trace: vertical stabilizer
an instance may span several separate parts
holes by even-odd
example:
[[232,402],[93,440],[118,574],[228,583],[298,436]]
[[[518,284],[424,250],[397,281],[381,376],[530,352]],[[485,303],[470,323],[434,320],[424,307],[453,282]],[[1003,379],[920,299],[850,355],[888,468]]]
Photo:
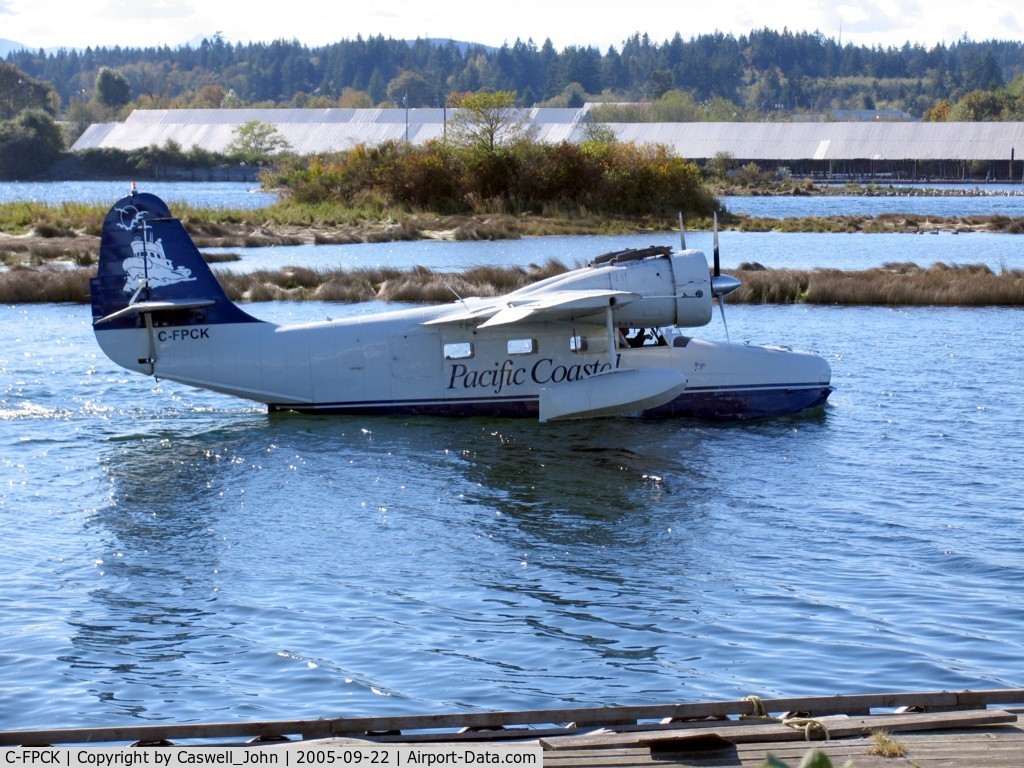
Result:
[[91,282],[92,314],[96,331],[140,327],[146,323],[142,315],[160,313],[162,321],[169,325],[182,325],[257,322],[229,299],[179,220],[173,217],[164,202],[153,194],[132,192],[115,204],[104,220],[101,238],[98,274]]

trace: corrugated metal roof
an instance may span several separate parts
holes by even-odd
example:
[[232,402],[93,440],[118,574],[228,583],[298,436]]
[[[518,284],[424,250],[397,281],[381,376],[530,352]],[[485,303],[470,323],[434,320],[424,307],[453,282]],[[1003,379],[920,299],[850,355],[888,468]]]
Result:
[[[760,161],[815,160],[998,160],[1024,156],[1024,122],[950,123],[893,122],[731,123],[620,123],[608,125],[621,140],[639,143],[661,143],[672,147],[679,156],[700,161],[725,152],[738,159]],[[195,147],[214,152],[223,152],[234,138],[237,127],[250,120],[272,124],[299,155],[346,150],[359,144],[375,145],[389,140],[421,143],[443,136],[446,124],[456,112],[450,109],[331,109],[256,109],[134,110],[124,123],[97,124],[89,127],[72,147],[73,152],[90,148],[136,149],[151,146],[163,146],[171,139],[187,150]],[[535,108],[528,113],[538,139],[545,142],[578,141],[584,136],[580,124],[589,110],[589,105],[581,109]]]
[[820,122],[816,123],[689,123],[615,124],[611,126],[621,140],[641,143],[651,141],[668,144],[681,156],[693,159],[711,158],[721,151],[746,160],[782,161],[787,160],[991,160],[1010,159],[1012,149],[1017,157],[1024,157],[1024,122],[953,123],[891,122],[867,123]]

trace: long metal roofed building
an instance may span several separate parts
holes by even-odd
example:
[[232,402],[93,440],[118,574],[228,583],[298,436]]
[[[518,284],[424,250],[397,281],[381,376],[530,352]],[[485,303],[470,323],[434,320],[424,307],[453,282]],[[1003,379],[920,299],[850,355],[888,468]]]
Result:
[[[223,152],[235,137],[236,128],[247,122],[256,121],[273,125],[299,155],[344,151],[360,144],[375,145],[391,140],[419,144],[442,137],[457,110],[436,108],[394,109],[381,108],[365,109],[327,108],[323,109],[220,109],[134,110],[123,123],[92,124],[72,146],[72,151],[96,148],[138,149],[150,146],[162,146],[171,139],[187,150],[194,147],[213,152]],[[531,123],[537,131],[537,138],[542,141],[557,142],[576,139],[577,122],[585,116],[586,109],[537,108],[529,110]]]
[[[785,165],[800,173],[892,173],[917,176],[916,163],[942,164],[942,176],[959,177],[970,163],[990,163],[989,176],[994,179],[1022,178],[1024,169],[1024,122],[942,123],[874,121],[851,122],[608,123],[621,141],[668,144],[679,156],[701,163],[725,152],[739,163],[756,162],[766,170]],[[163,146],[171,139],[183,148],[223,152],[232,141],[239,126],[253,120],[273,125],[296,152],[302,155],[342,151],[361,144],[373,145],[392,140],[419,144],[442,137],[456,110],[446,109],[230,109],[136,110],[122,123],[97,124],[89,127],[72,147],[73,152],[93,148],[139,149],[149,146]],[[591,105],[578,109],[536,108],[528,112],[538,140],[547,142],[580,141],[586,136],[585,126]]]

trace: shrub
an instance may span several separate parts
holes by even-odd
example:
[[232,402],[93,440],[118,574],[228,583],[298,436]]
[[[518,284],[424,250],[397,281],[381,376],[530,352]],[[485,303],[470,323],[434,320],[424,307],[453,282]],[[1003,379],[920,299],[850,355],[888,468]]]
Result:
[[567,142],[551,145],[527,139],[486,149],[476,145],[458,147],[436,141],[417,147],[393,141],[373,147],[363,145],[327,158],[312,158],[304,165],[292,163],[265,178],[286,188],[295,201],[314,204],[328,200],[350,206],[368,195],[383,206],[418,207],[441,212],[542,213],[546,208],[570,206],[602,214],[656,216],[671,215],[680,210],[700,216],[710,215],[717,207],[714,197],[701,186],[696,165],[674,155],[668,147],[591,141],[578,144]]

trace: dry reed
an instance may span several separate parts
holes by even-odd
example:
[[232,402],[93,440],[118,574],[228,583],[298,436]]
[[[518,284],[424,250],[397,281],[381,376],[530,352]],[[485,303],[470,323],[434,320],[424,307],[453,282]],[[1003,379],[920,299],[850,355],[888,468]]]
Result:
[[887,264],[881,267],[858,271],[846,271],[834,269],[794,270],[739,270],[734,273],[744,284],[727,299],[736,303],[791,303],[800,302],[818,304],[911,306],[1024,306],[1024,270],[1004,270],[997,274],[984,265],[956,265],[936,264],[929,268],[922,268],[912,264]]
[[89,281],[95,270],[84,268],[35,267],[13,267],[0,274],[0,303],[8,304],[21,303],[88,303],[90,299]]
[[[803,303],[851,305],[1024,306],[1024,270],[1004,269],[997,274],[984,265],[962,265],[936,264],[926,269],[910,263],[894,263],[862,271],[767,269],[757,264],[745,264],[732,272],[743,284],[726,300],[731,303]],[[502,295],[533,282],[568,271],[560,261],[554,260],[527,268],[483,266],[473,267],[460,274],[438,273],[422,266],[407,270],[386,267],[349,270],[296,267],[240,273],[218,269],[215,274],[229,296],[236,301],[288,301],[315,300],[352,303],[372,300],[418,303],[449,302],[457,297]],[[96,272],[92,268],[13,265],[0,272],[0,301],[7,303],[51,302],[89,302],[89,280]]]

